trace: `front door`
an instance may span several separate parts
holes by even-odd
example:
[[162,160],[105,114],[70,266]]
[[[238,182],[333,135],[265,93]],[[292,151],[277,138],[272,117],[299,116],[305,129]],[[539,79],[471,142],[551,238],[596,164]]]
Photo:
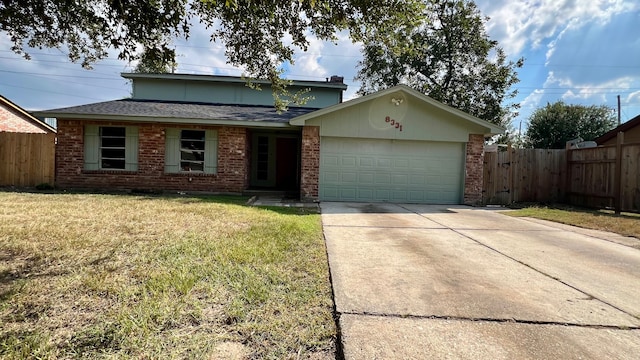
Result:
[[299,182],[299,157],[300,149],[299,147],[300,139],[298,134],[255,133],[252,138],[251,177],[251,187],[256,188],[267,188],[277,190],[297,190]]

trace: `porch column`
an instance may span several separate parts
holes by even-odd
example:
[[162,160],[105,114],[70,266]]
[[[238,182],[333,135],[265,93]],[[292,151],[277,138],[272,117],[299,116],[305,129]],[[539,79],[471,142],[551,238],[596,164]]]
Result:
[[302,130],[301,163],[300,194],[301,201],[318,201],[320,154],[320,135],[319,126],[304,126]]
[[477,206],[482,204],[483,174],[484,136],[481,134],[469,134],[469,139],[466,148],[464,196],[463,203],[467,205]]

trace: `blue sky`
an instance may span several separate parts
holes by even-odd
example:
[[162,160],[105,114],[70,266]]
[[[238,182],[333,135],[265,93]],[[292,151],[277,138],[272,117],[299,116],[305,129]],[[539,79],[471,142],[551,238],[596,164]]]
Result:
[[[514,86],[520,92],[513,101],[521,105],[520,114],[512,123],[515,129],[526,128],[529,115],[537,108],[559,100],[574,104],[617,106],[616,95],[621,97],[621,117],[623,122],[640,114],[640,37],[636,28],[640,18],[640,4],[634,0],[476,0],[478,7],[489,19],[486,26],[491,38],[499,42],[511,59],[525,58],[524,67],[519,70],[520,82]],[[120,76],[120,72],[130,72],[134,65],[112,58],[104,60],[95,65],[93,70],[84,70],[77,64],[70,63],[62,51],[54,49],[36,49],[32,51],[32,60],[28,61],[12,53],[6,34],[0,32],[0,93],[27,110],[41,110],[123,98],[130,96],[130,85]],[[307,52],[297,53],[294,65],[289,67],[287,76],[292,79],[322,80],[333,75],[344,76],[348,87],[345,99],[353,98],[360,85],[353,80],[360,57],[360,45],[351,43],[346,35],[341,35],[337,44],[312,40]],[[176,40],[178,73],[233,75],[241,75],[243,71],[226,64],[223,47],[220,43],[210,43],[208,34],[202,29],[195,29],[189,41]]]

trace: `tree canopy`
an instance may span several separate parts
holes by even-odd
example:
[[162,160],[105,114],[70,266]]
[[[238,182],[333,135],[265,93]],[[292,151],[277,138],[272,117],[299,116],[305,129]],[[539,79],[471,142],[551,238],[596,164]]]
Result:
[[518,104],[505,104],[506,100],[513,98],[518,92],[509,89],[518,81],[516,69],[522,66],[524,60],[508,61],[505,52],[486,34],[485,25],[487,18],[483,17],[472,0],[426,0],[417,24],[408,22],[396,24],[393,28],[376,29],[377,35],[367,38],[363,50],[364,59],[360,63],[357,78],[363,83],[359,93],[365,94],[404,83],[439,101],[480,118],[506,127],[515,114]]
[[548,103],[545,107],[537,109],[529,118],[529,126],[526,135],[527,147],[549,149],[564,149],[567,141],[580,138],[586,141],[591,141],[604,134],[615,127],[617,122],[614,110],[604,105],[597,106],[571,105],[559,101],[552,104]]
[[151,49],[145,49],[141,55],[137,64],[133,71],[133,72],[138,73],[157,74],[161,74],[172,73],[174,69],[178,64],[174,62],[170,63],[163,61],[161,57],[158,53],[158,49],[153,48]]
[[202,22],[211,32],[211,40],[225,44],[228,63],[244,68],[247,77],[270,79],[276,93],[284,91],[286,84],[281,78],[281,65],[287,62],[292,63],[295,49],[307,50],[310,35],[323,40],[336,40],[338,32],[347,30],[354,41],[362,41],[376,29],[406,22],[421,5],[421,0],[373,0],[369,1],[351,0],[302,0],[280,1],[218,0],[94,0],[90,1],[48,0],[0,0],[0,31],[8,35],[12,43],[12,50],[29,58],[28,48],[64,48],[72,61],[80,63],[89,69],[93,63],[108,56],[108,51],[114,49],[122,60],[136,60],[148,49],[156,49],[152,53],[164,64],[172,64],[175,55],[171,48],[171,41],[176,38],[188,38],[194,22]]

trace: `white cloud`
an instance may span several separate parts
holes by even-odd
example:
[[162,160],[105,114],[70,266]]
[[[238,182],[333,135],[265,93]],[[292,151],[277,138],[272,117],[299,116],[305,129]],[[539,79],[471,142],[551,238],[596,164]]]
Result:
[[228,64],[224,53],[224,49],[213,43],[209,43],[210,46],[206,46],[206,42],[199,46],[191,45],[177,45],[176,51],[178,67],[176,72],[180,73],[197,74],[222,75],[230,75],[237,76],[242,74],[244,69],[241,67],[236,67]]
[[634,79],[630,78],[621,78],[597,84],[573,84],[570,79],[565,79],[564,83],[573,88],[567,91],[562,95],[562,99],[568,102],[590,102],[596,104],[602,104],[607,102],[607,100],[615,96],[619,91],[617,89],[627,89],[632,86]]
[[640,104],[640,91],[634,91],[636,92],[632,92],[626,96],[625,101],[627,103],[629,103]]
[[519,119],[528,118],[531,113],[540,106],[543,98],[545,94],[543,89],[537,89],[532,92],[520,103],[521,107],[520,108],[520,114]]
[[327,71],[320,63],[324,47],[324,42],[314,37],[312,37],[308,34],[309,44],[306,51],[298,51],[295,55],[291,73],[294,77],[302,75],[307,77],[310,80],[321,78],[326,75]]
[[358,82],[353,81],[357,70],[356,66],[361,57],[360,49],[362,44],[356,43],[352,43],[347,32],[342,32],[337,35],[338,39],[335,43],[326,41],[321,41],[313,36],[309,37],[310,43],[308,50],[306,52],[298,51],[295,58],[295,64],[289,68],[288,77],[295,79],[300,79],[320,81],[335,75],[344,77],[344,82],[349,86],[344,94],[344,99],[347,100],[356,97],[356,92],[360,86]]
[[567,29],[575,29],[594,21],[604,24],[608,23],[616,15],[638,9],[638,5],[624,0],[591,0],[587,1],[567,0],[530,0],[512,1],[478,0],[477,3],[483,14],[490,17],[487,27],[488,33],[504,47],[507,54],[514,55],[519,54],[529,48],[535,49],[557,36]]

